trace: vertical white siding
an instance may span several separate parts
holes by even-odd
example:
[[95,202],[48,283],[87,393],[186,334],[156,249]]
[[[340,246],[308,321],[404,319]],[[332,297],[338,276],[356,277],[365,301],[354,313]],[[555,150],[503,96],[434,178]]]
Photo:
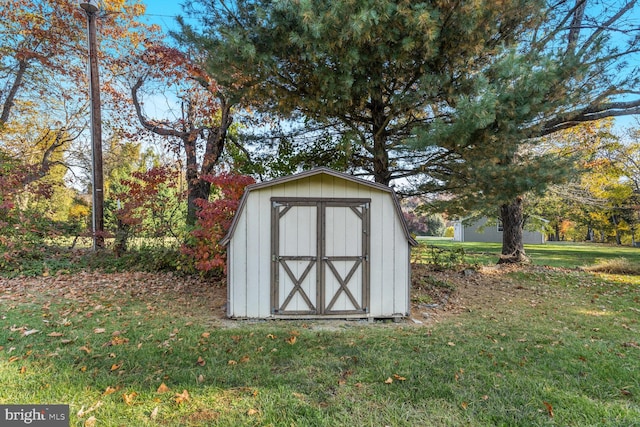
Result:
[[372,200],[370,210],[371,231],[370,232],[370,313],[374,315],[378,314],[383,315],[385,312],[385,292],[384,285],[385,279],[383,273],[385,259],[385,255],[383,249],[384,233],[382,229],[382,213],[379,205],[380,201],[372,194]]
[[[261,233],[262,215],[262,210],[260,205],[261,197],[252,197],[247,200],[246,213],[246,217],[247,241],[246,245],[247,259],[247,280],[253,280],[260,275],[261,269],[261,264],[260,259],[262,255],[260,251],[260,247],[259,243],[262,239]],[[244,312],[248,315],[256,310],[260,311],[260,296],[261,290],[258,288],[247,287]]]
[[[271,266],[271,194],[270,190],[257,193],[259,200],[255,207],[260,218],[259,222],[260,226],[255,232],[256,241],[254,241],[255,251],[252,257],[253,261],[258,267],[251,281],[246,285],[250,288],[257,284],[258,304],[259,309],[256,317],[264,318],[271,315],[271,292],[270,288]],[[248,307],[247,312],[253,312],[252,308]]]
[[[408,315],[409,310],[410,266],[409,262],[410,254],[410,247],[406,239],[400,218],[396,215],[393,220],[395,229],[394,236],[395,243],[394,259],[394,311],[392,314]],[[403,286],[397,284],[408,284]]]
[[249,196],[238,220],[237,227],[229,245],[229,253],[230,287],[229,316],[241,318],[246,317],[268,317],[270,313],[270,271],[271,249],[270,230],[271,226],[270,213],[270,195],[269,188],[265,191],[257,192]]
[[247,234],[247,209],[244,209],[237,220],[237,225],[234,233],[234,237],[228,246],[228,284],[227,282],[229,300],[228,315],[232,317],[246,317],[246,299],[248,276],[252,273],[247,262],[248,253],[247,248],[249,241]]
[[397,231],[395,220],[395,210],[393,204],[383,201],[380,196],[376,198],[378,207],[377,208],[379,215],[376,223],[372,224],[372,233],[381,233],[381,239],[380,246],[376,249],[381,251],[381,256],[382,260],[379,266],[380,286],[383,294],[382,311],[385,315],[390,315],[395,313],[396,308],[395,271],[399,266],[396,265],[396,252],[399,248],[396,247],[396,241],[395,236]]

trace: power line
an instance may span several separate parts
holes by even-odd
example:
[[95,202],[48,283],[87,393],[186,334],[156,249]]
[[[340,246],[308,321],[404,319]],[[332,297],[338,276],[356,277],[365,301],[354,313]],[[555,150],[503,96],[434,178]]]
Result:
[[141,16],[163,17],[168,18],[177,18],[177,15],[170,15],[154,14],[150,14],[146,13]]

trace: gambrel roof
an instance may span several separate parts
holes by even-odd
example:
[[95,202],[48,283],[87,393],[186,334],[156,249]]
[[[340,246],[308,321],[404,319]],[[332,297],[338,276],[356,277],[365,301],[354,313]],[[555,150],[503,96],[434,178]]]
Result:
[[266,188],[290,182],[323,174],[387,193],[389,194],[393,202],[396,214],[402,225],[404,234],[408,242],[412,246],[418,245],[416,241],[411,235],[403,215],[396,193],[390,187],[363,179],[344,173],[338,172],[326,167],[319,167],[293,175],[278,178],[268,181],[252,184],[247,186],[244,193],[227,235],[219,242],[223,245],[227,245],[231,239],[235,231],[238,220],[245,208],[247,199],[252,192]]

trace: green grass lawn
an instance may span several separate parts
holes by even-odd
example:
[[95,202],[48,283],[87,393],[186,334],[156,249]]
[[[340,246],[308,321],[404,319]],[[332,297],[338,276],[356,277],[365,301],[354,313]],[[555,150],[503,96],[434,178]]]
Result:
[[[635,247],[607,245],[601,244],[565,242],[548,242],[541,245],[525,245],[525,251],[534,265],[541,265],[568,268],[576,268],[592,265],[600,261],[621,258],[625,258],[635,264],[640,265],[640,248]],[[487,265],[497,263],[501,250],[501,244],[497,243],[463,242],[455,242],[449,239],[430,239],[419,240],[422,246],[434,246],[450,250],[461,249],[465,252],[465,261],[471,264]]]
[[[610,276],[536,268],[507,269],[493,277],[492,293],[467,301],[458,314],[445,316],[431,324],[288,322],[223,322],[213,318],[205,294],[156,290],[156,281],[133,276],[115,282],[112,275],[91,274],[43,278],[39,285],[3,279],[0,283],[0,404],[70,404],[72,426],[292,426],[629,426],[640,425],[640,278],[636,276]],[[466,292],[483,292],[470,281]],[[602,255],[584,255],[578,264]]]

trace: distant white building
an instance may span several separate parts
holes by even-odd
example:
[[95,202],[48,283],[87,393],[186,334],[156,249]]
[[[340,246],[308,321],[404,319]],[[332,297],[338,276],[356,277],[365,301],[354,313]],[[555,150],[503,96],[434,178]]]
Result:
[[[484,217],[473,223],[465,225],[462,220],[454,222],[454,241],[465,242],[485,242],[502,243],[503,239],[503,230],[501,220],[494,224],[488,224],[488,218]],[[523,232],[523,243],[528,244],[545,244],[545,234],[539,231],[532,231],[524,229]]]

